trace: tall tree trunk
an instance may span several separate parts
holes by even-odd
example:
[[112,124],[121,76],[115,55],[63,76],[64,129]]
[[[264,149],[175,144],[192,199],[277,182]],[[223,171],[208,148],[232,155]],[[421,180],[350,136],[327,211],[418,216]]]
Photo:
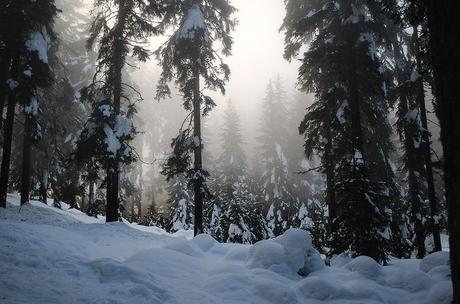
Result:
[[334,222],[337,216],[337,208],[335,190],[335,176],[333,159],[332,152],[332,138],[330,128],[327,128],[326,133],[327,131],[326,137],[327,143],[325,149],[325,156],[324,154],[325,159],[326,187],[327,200],[329,215],[329,233],[335,233]]
[[132,197],[131,200],[131,223],[134,223],[135,221],[135,207],[134,209],[135,203],[135,201]]
[[[12,137],[14,121],[15,114],[16,100],[16,89],[10,89],[8,95],[8,102],[7,115],[5,124],[4,129],[4,139],[3,148],[1,169],[0,176],[0,207],[6,207],[7,191],[8,184],[11,155]],[[19,50],[14,55],[12,62],[11,69],[10,78],[14,80],[18,78],[19,68]]]
[[25,115],[24,128],[23,151],[22,165],[21,186],[20,194],[21,198],[21,205],[23,205],[29,201],[30,189],[31,177],[30,173],[31,161],[30,156],[31,158],[31,148],[32,126],[32,118],[27,114]]
[[[425,101],[425,94],[424,89],[423,78],[421,75],[417,80],[416,84],[417,94],[417,101],[419,105],[421,122],[423,130],[422,133],[422,147],[424,152],[427,184],[428,188],[428,196],[430,208],[430,220],[431,232],[433,236],[434,246],[434,251],[442,251],[441,245],[440,232],[437,216],[438,218],[437,209],[437,202],[433,174],[433,169],[431,157],[431,150],[430,133],[428,129],[427,117]],[[418,40],[419,39],[417,31],[414,31],[413,36],[413,40],[416,56],[417,54],[416,65],[417,70],[422,76],[422,66],[420,56],[420,50]],[[417,29],[417,26],[413,27]]]
[[40,183],[40,195],[43,203],[46,204],[47,204],[47,198],[48,180],[48,171],[46,170],[44,170],[42,174],[41,180]]
[[194,138],[197,139],[199,144],[195,147],[194,156],[194,169],[195,173],[194,190],[195,205],[194,224],[194,234],[195,236],[203,232],[203,177],[197,175],[202,173],[202,153],[201,120],[201,107],[200,84],[200,75],[197,69],[194,72],[195,87],[194,90],[193,119],[194,119]]
[[92,216],[93,215],[94,201],[94,182],[95,181],[91,180],[89,182],[89,186],[88,203],[87,214]]
[[5,57],[0,59],[0,131],[2,130],[3,124],[3,120],[4,104],[5,100],[8,90],[6,83],[8,78],[9,70],[11,62],[11,57],[8,51],[6,54],[1,55]]
[[[126,23],[126,15],[128,8],[124,2],[120,2],[117,18],[116,35],[117,39],[114,45],[114,71],[115,71],[113,87],[113,99],[114,115],[119,115],[121,106],[122,84],[122,72],[124,64],[123,59],[123,34]],[[106,218],[107,222],[119,221],[119,162],[116,156],[108,162],[107,173],[107,188],[106,197],[107,201]]]
[[[404,89],[400,91],[399,101],[400,103],[400,115],[403,119],[404,145],[405,153],[407,158],[406,163],[408,173],[409,199],[409,204],[411,212],[411,220],[414,224],[415,240],[415,245],[417,249],[417,258],[422,258],[426,255],[425,240],[425,232],[422,215],[422,203],[420,200],[420,190],[416,170],[417,166],[416,151],[414,142],[416,129],[412,128],[406,117],[409,110],[408,98]],[[407,76],[402,72],[400,66],[402,65],[403,55],[396,35],[393,40],[394,53],[396,64],[397,77],[398,85],[403,85],[407,80]]]
[[441,126],[441,134],[444,152],[445,164],[446,197],[448,213],[448,218],[450,253],[450,261],[452,273],[454,304],[460,304],[460,118],[460,72],[460,57],[456,55],[460,53],[460,23],[457,16],[460,9],[460,2],[455,0],[428,0],[423,3],[427,6],[427,11],[430,34],[430,43],[435,79],[435,92],[439,108],[439,115]]

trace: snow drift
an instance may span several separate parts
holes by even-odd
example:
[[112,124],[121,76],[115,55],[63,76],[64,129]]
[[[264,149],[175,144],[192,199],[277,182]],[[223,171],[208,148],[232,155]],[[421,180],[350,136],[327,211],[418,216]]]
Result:
[[199,303],[277,303],[293,304],[298,303],[361,303],[448,304],[452,298],[448,257],[445,253],[436,253],[421,260],[392,260],[389,266],[381,266],[368,257],[360,257],[350,260],[343,258],[336,260],[336,266],[326,267],[318,252],[312,247],[310,236],[302,230],[292,229],[272,240],[260,242],[254,245],[220,244],[206,234],[192,238],[191,232],[181,231],[172,235],[154,227],[146,227],[124,223],[103,224],[104,219],[91,218],[63,204],[63,211],[37,202],[22,207],[20,211],[17,197],[10,197],[7,209],[0,209],[0,303],[16,304],[41,303],[186,303],[190,304]]

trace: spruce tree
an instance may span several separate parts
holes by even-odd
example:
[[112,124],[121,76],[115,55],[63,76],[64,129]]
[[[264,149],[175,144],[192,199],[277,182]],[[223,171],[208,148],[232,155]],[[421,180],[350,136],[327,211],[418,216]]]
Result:
[[261,121],[260,134],[258,140],[259,144],[260,160],[263,171],[260,181],[261,189],[261,195],[266,204],[266,222],[273,236],[278,236],[291,227],[297,209],[295,197],[292,194],[292,184],[290,178],[290,171],[286,153],[286,137],[287,131],[284,126],[286,125],[286,107],[287,97],[282,85],[280,78],[278,77],[274,84],[270,82],[267,88],[266,96],[263,104]]
[[253,192],[251,179],[250,179],[246,163],[246,158],[242,147],[243,139],[240,120],[232,103],[230,101],[228,106],[224,113],[220,139],[222,149],[218,161],[219,165],[218,170],[218,187],[213,193],[221,202],[221,226],[223,233],[223,241],[237,243],[254,243],[260,236],[262,232],[257,229],[263,225],[258,223],[260,211],[256,209],[256,196]]
[[[21,102],[25,116],[21,182],[21,205],[29,200],[31,176],[30,161],[32,138],[41,138],[41,127],[36,119],[39,113],[39,104],[43,96],[43,89],[53,83],[48,59],[48,51],[51,41],[54,37],[53,24],[57,9],[52,1],[31,2],[27,1],[4,1],[2,10],[4,26],[8,25],[8,29],[2,27],[0,35],[3,39],[2,44],[3,51],[7,54],[6,59],[9,70],[5,69],[1,77],[5,77],[5,72],[8,76],[6,81],[9,91],[7,117],[4,132],[4,138],[0,187],[0,206],[6,206],[6,196],[9,177],[13,128],[16,103]],[[11,54],[11,62],[8,55]]]
[[[166,7],[166,13],[162,23],[164,27],[172,30],[174,35],[161,47],[156,52],[163,69],[157,90],[157,97],[161,99],[171,94],[168,83],[173,79],[184,99],[184,108],[192,113],[187,117],[187,122],[180,131],[179,136],[172,141],[173,153],[164,164],[163,172],[169,179],[176,175],[186,173],[194,192],[195,208],[194,222],[195,235],[203,233],[203,198],[208,191],[205,180],[208,173],[203,169],[202,156],[201,116],[207,114],[215,105],[212,98],[203,94],[201,89],[218,90],[223,94],[230,72],[229,68],[223,61],[221,55],[229,56],[232,46],[232,39],[230,35],[236,23],[232,18],[235,8],[226,1],[218,0],[189,0],[185,1],[172,1]],[[216,44],[220,44],[220,52],[215,50]],[[193,154],[193,168],[192,165],[192,152]]]
[[168,189],[169,198],[168,205],[170,206],[169,219],[166,229],[171,232],[175,232],[179,230],[186,230],[193,229],[194,218],[194,214],[193,195],[189,192],[186,178],[183,176],[178,176],[171,180]]
[[[285,2],[287,11],[283,27],[286,33],[286,43],[285,56],[290,59],[298,55],[300,47],[310,41],[310,46],[304,54],[299,72],[299,83],[302,89],[315,94],[316,100],[309,110],[299,129],[306,137],[306,152],[317,151],[321,154],[323,169],[328,173],[329,202],[330,206],[337,207],[333,222],[332,253],[350,250],[353,255],[367,255],[383,263],[387,262],[389,231],[389,200],[397,199],[392,171],[390,167],[389,154],[392,148],[389,139],[392,131],[387,120],[388,108],[386,101],[386,84],[378,47],[382,40],[383,24],[378,11],[374,9],[373,2],[355,0],[336,4],[330,2],[293,0]],[[335,182],[334,194],[331,188],[330,180]]]
[[134,137],[135,131],[130,117],[136,112],[135,105],[136,99],[140,99],[136,90],[124,80],[123,74],[127,63],[127,57],[131,56],[140,61],[146,61],[149,57],[149,52],[142,46],[152,34],[160,34],[160,30],[154,24],[163,12],[161,4],[151,2],[147,3],[139,0],[115,1],[109,0],[96,0],[94,4],[94,13],[95,17],[92,22],[87,46],[89,50],[98,41],[98,55],[96,73],[91,84],[82,90],[82,100],[91,105],[92,111],[78,142],[78,147],[75,155],[81,164],[94,157],[98,163],[98,169],[106,169],[107,207],[106,218],[108,222],[119,220],[119,177],[120,163],[131,163],[135,157],[129,143]]

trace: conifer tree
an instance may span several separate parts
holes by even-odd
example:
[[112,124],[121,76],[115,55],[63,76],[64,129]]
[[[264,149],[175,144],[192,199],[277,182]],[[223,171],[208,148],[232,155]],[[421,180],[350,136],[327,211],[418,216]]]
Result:
[[260,182],[262,193],[262,198],[267,204],[266,218],[267,224],[274,236],[278,236],[291,227],[297,209],[295,197],[292,194],[289,166],[286,154],[286,137],[287,131],[284,126],[286,121],[286,113],[285,104],[287,100],[286,94],[282,86],[279,76],[273,85],[271,81],[267,88],[266,96],[263,104],[261,125],[260,130],[261,134],[258,139],[263,172]]
[[228,106],[224,113],[223,121],[223,125],[221,130],[220,139],[222,150],[217,162],[220,164],[218,168],[218,186],[213,193],[222,202],[221,207],[221,226],[223,233],[223,241],[237,243],[254,243],[263,232],[257,230],[263,226],[258,222],[260,211],[256,209],[256,196],[253,192],[252,185],[248,172],[246,164],[246,158],[242,147],[243,139],[240,120],[232,103],[230,101]]
[[[172,144],[173,152],[164,165],[163,174],[170,178],[176,175],[186,173],[194,192],[195,208],[194,222],[195,235],[203,232],[203,197],[208,192],[205,180],[208,173],[203,169],[202,156],[201,116],[207,114],[215,105],[212,98],[203,94],[202,89],[217,90],[224,94],[230,71],[228,66],[223,62],[220,53],[226,56],[230,55],[232,44],[232,39],[230,35],[235,25],[232,15],[236,9],[227,1],[219,0],[189,0],[185,1],[172,1],[166,9],[166,13],[162,23],[164,27],[172,29],[174,35],[161,47],[156,52],[163,68],[157,91],[157,96],[160,100],[170,94],[168,83],[173,79],[184,99],[184,108],[192,113],[187,117],[187,122],[180,131],[179,136],[174,139]],[[215,44],[220,44],[220,52],[216,51]],[[193,168],[192,165],[192,152],[193,154]]]
[[80,164],[95,157],[99,171],[102,167],[106,170],[107,206],[106,218],[108,222],[119,220],[119,177],[120,163],[131,163],[135,157],[129,143],[134,137],[135,129],[130,118],[136,112],[135,104],[140,98],[136,90],[124,80],[123,73],[126,66],[127,57],[131,56],[140,61],[146,61],[149,57],[149,52],[142,45],[151,35],[161,33],[153,24],[162,13],[161,3],[136,0],[117,1],[107,0],[96,0],[94,4],[94,19],[91,26],[88,42],[88,50],[98,41],[98,55],[96,73],[91,84],[82,90],[82,100],[91,105],[92,111],[78,142],[78,147],[75,155]]
[[[379,15],[372,2],[356,0],[336,4],[332,2],[292,0],[286,2],[286,15],[283,27],[286,33],[286,41],[285,55],[289,60],[297,55],[301,46],[310,41],[309,49],[305,52],[299,72],[299,83],[302,89],[315,94],[316,101],[309,109],[300,129],[306,138],[306,152],[316,151],[320,153],[324,170],[328,173],[329,205],[337,208],[334,212],[335,219],[330,219],[333,224],[332,253],[350,250],[353,255],[367,255],[383,263],[387,261],[389,232],[389,218],[387,201],[396,199],[393,173],[390,168],[389,153],[392,149],[389,139],[392,130],[387,120],[388,108],[386,101],[386,84],[378,47],[382,40],[383,24]],[[330,180],[335,182],[334,194],[331,188]]]
[[193,229],[194,218],[194,214],[193,195],[189,192],[186,178],[183,176],[178,176],[171,180],[168,190],[169,198],[168,204],[170,207],[169,217],[169,221],[167,225],[167,230],[171,232],[175,232],[179,230],[186,230]]
[[2,47],[6,55],[5,60],[10,70],[3,69],[1,78],[6,76],[8,88],[8,106],[6,124],[4,128],[4,136],[0,188],[0,206],[5,206],[10,167],[13,126],[16,103],[20,102],[23,106],[23,111],[25,115],[21,186],[21,205],[29,200],[30,184],[30,165],[31,143],[32,139],[41,137],[41,127],[38,123],[39,105],[43,96],[43,88],[48,87],[52,82],[51,71],[48,59],[48,51],[51,41],[54,37],[52,28],[57,9],[52,1],[31,2],[27,1],[2,1],[3,23],[9,27],[1,29]]

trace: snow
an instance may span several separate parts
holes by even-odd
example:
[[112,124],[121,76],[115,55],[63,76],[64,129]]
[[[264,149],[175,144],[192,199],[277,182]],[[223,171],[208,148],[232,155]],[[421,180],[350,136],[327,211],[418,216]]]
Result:
[[304,231],[293,229],[272,240],[259,242],[254,245],[220,244],[206,234],[192,238],[191,231],[180,231],[174,234],[169,234],[159,228],[141,226],[124,222],[105,224],[103,217],[90,217],[64,203],[60,209],[36,201],[19,208],[19,197],[9,195],[7,209],[0,208],[0,287],[0,303],[16,304],[43,303],[126,303],[205,304],[209,303],[236,304],[245,303],[328,304],[339,303],[343,304],[362,303],[447,304],[453,299],[446,253],[432,254],[421,261],[416,259],[401,260],[393,259],[388,266],[381,266],[368,257],[358,257],[350,261],[348,257],[341,257],[341,265],[326,267],[318,253],[312,248],[310,236]]
[[7,79],[6,83],[11,91],[15,90],[18,86],[20,84],[16,81],[12,79]]
[[360,274],[370,279],[374,279],[379,275],[382,266],[376,262],[376,261],[369,257],[365,256],[361,256],[354,259],[344,266],[346,268],[352,272],[355,272]]
[[127,117],[123,115],[118,115],[116,118],[116,124],[114,130],[115,135],[119,138],[124,136],[128,136],[132,132],[133,128],[133,124],[132,120]]
[[295,276],[299,273],[303,275],[307,275],[313,271],[320,270],[324,267],[324,263],[319,254],[312,246],[312,241],[310,236],[306,231],[299,229],[289,229],[282,235],[274,239],[259,242],[252,246],[250,250],[247,264],[249,268],[260,268],[269,269],[280,274],[288,277]]
[[440,252],[436,252],[429,255],[423,258],[421,262],[419,267],[421,271],[427,273],[436,267],[441,266],[449,265],[449,253],[442,251]]
[[30,100],[29,104],[25,105],[24,109],[24,113],[34,116],[36,116],[38,113],[38,102],[36,97],[34,96],[33,95],[30,99]]
[[336,116],[340,124],[342,124],[342,125],[346,123],[344,116],[345,109],[349,107],[349,104],[347,100],[344,100],[339,108],[336,113]]
[[209,38],[205,21],[204,22],[204,17],[199,6],[197,4],[193,4],[191,8],[189,9],[184,21],[178,33],[178,38],[183,39],[187,39],[191,40],[195,39],[195,35],[198,30],[204,30],[205,34],[205,39],[207,40]]
[[110,117],[112,114],[112,107],[109,105],[105,104],[100,106],[99,105],[99,109],[103,116],[106,117]]
[[364,161],[363,156],[361,152],[362,151],[356,150],[355,151],[353,158],[355,165],[360,166],[360,165],[364,165]]
[[50,39],[47,33],[47,29],[43,26],[42,31],[35,31],[30,34],[29,38],[26,42],[26,46],[29,51],[36,51],[38,54],[39,59],[44,63],[48,64],[48,52],[50,41]]
[[121,148],[121,144],[119,140],[115,135],[113,130],[108,125],[104,125],[104,132],[106,136],[105,141],[107,145],[107,150],[110,154],[111,153],[110,157],[114,157],[117,155],[117,151]]

